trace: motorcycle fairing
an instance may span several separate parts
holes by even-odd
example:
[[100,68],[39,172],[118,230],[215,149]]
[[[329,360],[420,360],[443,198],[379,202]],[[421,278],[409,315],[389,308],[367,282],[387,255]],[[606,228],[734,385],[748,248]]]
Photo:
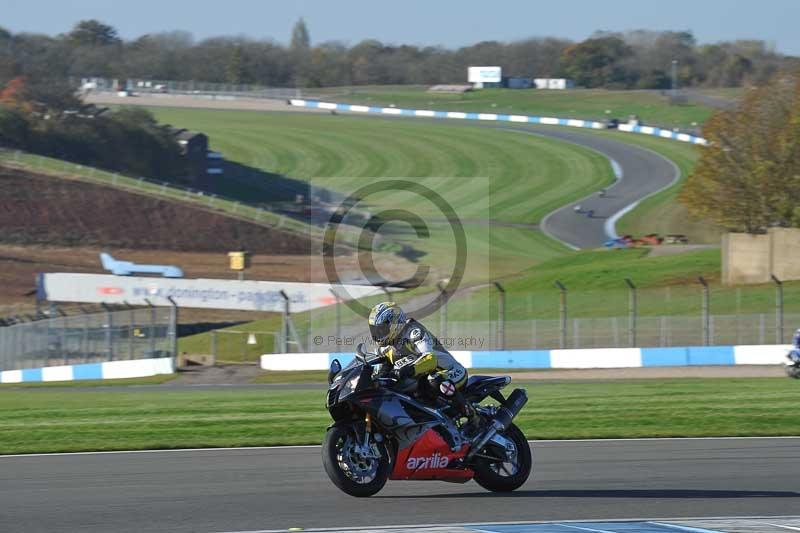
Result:
[[407,447],[398,450],[393,470],[389,479],[398,480],[440,480],[454,482],[465,482],[473,478],[474,473],[471,469],[461,467],[459,460],[465,456],[469,448],[465,444],[458,452],[452,452],[449,446],[435,429],[429,429]]
[[385,430],[396,438],[399,449],[406,448],[415,442],[423,434],[434,426],[442,424],[452,424],[446,417],[407,396],[396,393],[384,393],[370,397],[369,409],[375,421]]

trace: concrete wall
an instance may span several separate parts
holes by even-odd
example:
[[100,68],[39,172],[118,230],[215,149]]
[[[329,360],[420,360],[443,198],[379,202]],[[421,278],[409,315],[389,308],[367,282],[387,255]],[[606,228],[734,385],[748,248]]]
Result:
[[780,280],[796,280],[800,279],[800,261],[797,260],[797,253],[800,248],[800,229],[790,228],[771,228],[768,234],[770,238],[771,271]]
[[722,236],[722,282],[727,285],[765,283],[770,280],[770,236],[735,233],[729,233]]
[[800,280],[800,263],[794,257],[794,252],[800,248],[800,229],[792,228],[771,228],[767,234],[759,235],[731,233],[722,236],[722,282],[727,285],[767,283],[771,281],[771,275],[775,275],[780,281]]
[[85,380],[130,378],[154,376],[160,374],[170,374],[175,372],[175,361],[173,357],[116,361],[97,363],[57,366],[0,371],[0,383],[16,383]]
[[[785,361],[786,353],[791,349],[791,345],[745,345],[733,346],[603,349],[485,351],[452,351],[455,358],[467,368],[537,369],[544,368],[576,369],[581,368],[621,368],[681,366],[734,365],[777,365]],[[353,353],[343,353],[285,354],[266,354],[261,356],[261,369],[274,371],[305,370],[327,370],[333,359],[338,359],[344,367],[353,357]]]

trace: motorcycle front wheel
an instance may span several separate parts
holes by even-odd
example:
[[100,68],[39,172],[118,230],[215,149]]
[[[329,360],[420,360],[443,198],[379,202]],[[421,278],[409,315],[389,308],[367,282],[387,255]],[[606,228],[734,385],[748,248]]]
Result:
[[[516,425],[511,424],[501,435],[511,442],[513,449],[509,449],[503,461],[492,461],[480,456],[473,467],[475,473],[474,480],[485,489],[495,492],[509,492],[515,490],[525,483],[531,473],[533,460],[531,451],[525,435]],[[494,455],[491,450],[480,450],[482,455]]]
[[322,459],[324,468],[331,481],[342,491],[352,496],[359,497],[369,497],[380,491],[387,481],[391,471],[391,462],[389,453],[385,445],[371,441],[367,450],[356,439],[355,429],[351,426],[334,426],[328,430],[322,446]]

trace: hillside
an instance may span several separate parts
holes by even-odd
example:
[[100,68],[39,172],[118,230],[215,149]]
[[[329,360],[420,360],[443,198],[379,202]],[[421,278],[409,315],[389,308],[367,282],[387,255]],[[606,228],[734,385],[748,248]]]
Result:
[[164,249],[201,252],[224,252],[237,249],[246,249],[255,253],[307,255],[312,243],[302,237],[222,215],[184,204],[88,183],[52,177],[21,170],[0,167],[0,228],[0,243],[15,244],[122,247],[136,249]]

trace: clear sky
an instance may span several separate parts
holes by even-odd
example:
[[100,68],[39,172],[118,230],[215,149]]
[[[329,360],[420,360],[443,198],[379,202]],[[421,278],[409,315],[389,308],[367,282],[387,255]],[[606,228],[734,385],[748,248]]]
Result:
[[67,31],[80,19],[95,18],[112,25],[128,40],[153,31],[188,30],[198,39],[219,35],[244,35],[288,43],[291,27],[298,17],[305,16],[313,42],[337,40],[352,44],[366,38],[376,38],[384,42],[439,45],[454,47],[485,40],[505,41],[534,36],[553,36],[582,40],[598,29],[609,30],[647,29],[660,30],[691,30],[700,42],[753,38],[767,41],[783,53],[800,55],[800,0],[422,0],[142,0],[0,0],[0,25],[14,32],[22,31],[55,34]]

